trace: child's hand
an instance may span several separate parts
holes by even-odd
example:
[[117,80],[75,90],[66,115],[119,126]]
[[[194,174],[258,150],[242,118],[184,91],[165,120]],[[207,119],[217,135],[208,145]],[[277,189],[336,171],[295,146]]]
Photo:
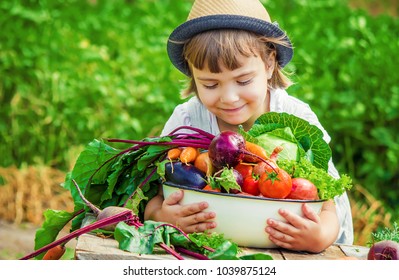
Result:
[[[292,250],[315,252],[320,252],[332,244],[331,237],[322,235],[327,230],[323,230],[323,223],[321,217],[310,208],[307,204],[303,204],[302,209],[304,217],[292,213],[292,212],[282,209],[279,210],[279,214],[286,219],[286,222],[278,221],[272,219],[268,219],[267,222],[266,232],[269,234],[269,238],[272,242],[281,247]],[[325,216],[325,217],[330,219],[329,215]]]
[[208,203],[205,202],[195,203],[183,206],[179,204],[184,195],[184,191],[180,190],[173,193],[163,201],[161,209],[160,209],[163,221],[168,222],[177,226],[185,232],[187,233],[198,232],[202,232],[206,230],[211,229],[216,227],[216,223],[213,221],[208,221],[216,216],[214,212],[204,212],[205,209],[208,208]]

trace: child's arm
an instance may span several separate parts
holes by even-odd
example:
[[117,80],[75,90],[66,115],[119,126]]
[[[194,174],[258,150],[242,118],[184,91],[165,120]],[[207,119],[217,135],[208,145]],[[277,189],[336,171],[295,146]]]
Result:
[[179,203],[185,193],[181,190],[173,193],[168,197],[165,200],[161,188],[160,192],[153,198],[147,204],[144,215],[144,220],[150,220],[166,222],[177,226],[187,233],[200,232],[216,227],[216,223],[208,220],[215,218],[215,213],[211,212],[203,212],[209,205],[205,202],[197,203],[181,206]]
[[269,235],[270,240],[279,246],[287,249],[317,253],[324,250],[334,243],[338,235],[339,229],[339,222],[336,213],[335,205],[333,201],[328,201],[323,204],[320,214],[318,215],[309,207],[305,204],[303,205],[302,210],[304,214],[304,218],[282,209],[278,213],[287,220],[287,222],[283,222],[270,219],[267,222],[267,226],[266,231]]

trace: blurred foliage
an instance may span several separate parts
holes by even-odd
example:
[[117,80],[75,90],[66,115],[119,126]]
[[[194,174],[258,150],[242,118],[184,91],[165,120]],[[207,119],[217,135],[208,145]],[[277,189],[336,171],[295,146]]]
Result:
[[358,9],[358,8],[365,9],[372,15],[388,14],[389,15],[394,16],[398,16],[399,12],[399,1],[397,0],[350,0],[349,3],[350,7]]
[[[166,118],[178,100],[180,74],[174,70],[167,57],[165,43],[173,26],[185,19],[176,15],[185,14],[191,3],[182,1],[182,5],[175,6],[173,1],[80,1],[76,0],[42,1],[24,1],[1,1],[0,6],[0,61],[1,119],[0,136],[5,142],[1,147],[1,166],[24,163],[44,163],[62,168],[66,167],[66,151],[72,146],[85,144],[95,137],[123,137],[133,139],[141,138],[146,135],[159,133]],[[175,10],[176,14],[167,11]]]
[[361,10],[352,10],[344,6],[346,1],[333,0],[319,1],[298,1],[265,1],[266,5],[271,4],[270,13],[287,32],[294,44],[295,50],[294,58],[288,70],[295,72],[294,79],[297,83],[287,91],[309,103],[332,138],[333,159],[340,171],[347,173],[373,193],[377,197],[387,202],[392,208],[399,204],[399,84],[399,75],[396,69],[399,59],[395,53],[399,46],[399,20],[385,15],[373,17]]
[[[108,137],[139,139],[149,135],[157,135],[176,104],[180,103],[179,91],[184,77],[169,62],[166,52],[166,40],[173,28],[185,20],[191,6],[192,0],[117,0],[113,1],[77,0],[5,0],[0,2],[0,110],[1,166],[29,164],[45,164],[65,170],[69,169],[74,154],[93,138]],[[352,10],[347,5],[347,1],[339,0],[308,1],[304,0],[276,1],[263,0],[270,14],[290,36],[295,48],[294,58],[287,68],[297,83],[288,89],[290,93],[309,103],[331,136],[334,160],[340,172],[347,173],[392,208],[399,203],[399,75],[397,70],[399,42],[399,20],[386,15],[371,16],[362,10]]]

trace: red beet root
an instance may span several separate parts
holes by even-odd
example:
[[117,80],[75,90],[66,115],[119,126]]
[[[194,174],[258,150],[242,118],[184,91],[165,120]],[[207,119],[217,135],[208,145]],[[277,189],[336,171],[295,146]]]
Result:
[[374,243],[370,249],[368,255],[368,260],[399,260],[399,243],[389,240],[385,240]]
[[310,200],[314,200],[318,199],[318,192],[316,187],[313,183],[306,179],[302,178],[293,178],[292,181],[292,189],[290,193],[286,198],[291,199]]

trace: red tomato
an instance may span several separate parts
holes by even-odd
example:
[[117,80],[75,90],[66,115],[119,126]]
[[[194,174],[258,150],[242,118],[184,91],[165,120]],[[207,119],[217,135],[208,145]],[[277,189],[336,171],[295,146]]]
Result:
[[255,176],[251,175],[246,177],[245,176],[242,188],[242,191],[253,195],[257,197],[260,193],[259,186],[259,179]]
[[271,198],[282,199],[287,197],[291,191],[292,187],[292,180],[289,174],[285,170],[276,168],[277,173],[273,171],[271,172],[264,172],[261,176],[259,180],[259,189],[263,196]]
[[251,176],[253,171],[253,165],[251,164],[239,163],[233,168],[235,169],[241,174],[243,178],[248,177],[246,176]]

